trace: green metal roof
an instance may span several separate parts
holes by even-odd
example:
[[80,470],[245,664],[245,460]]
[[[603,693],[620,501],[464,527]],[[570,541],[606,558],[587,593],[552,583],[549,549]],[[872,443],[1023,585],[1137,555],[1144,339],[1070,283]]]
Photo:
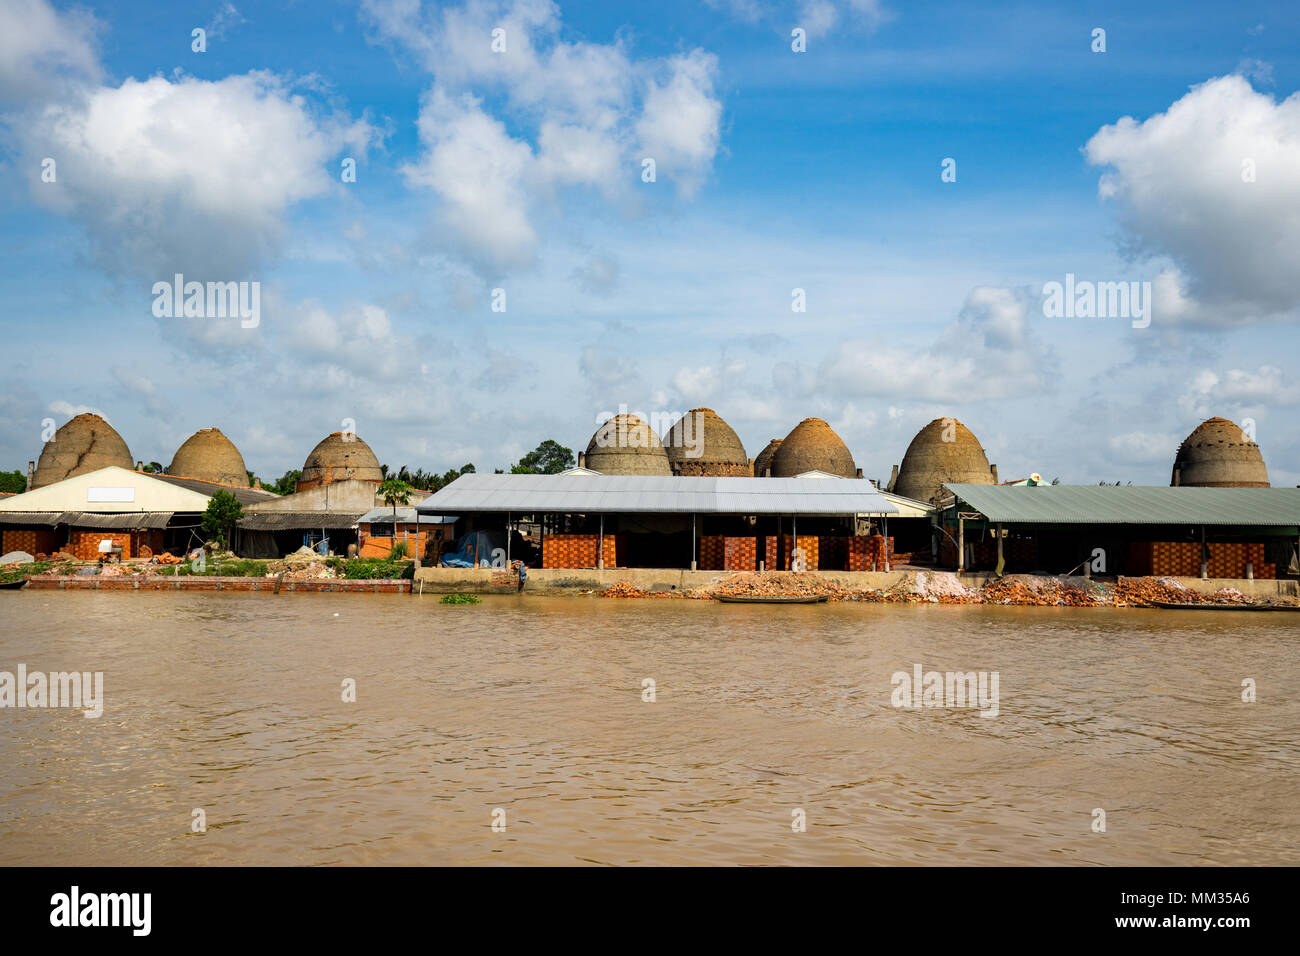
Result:
[[1240,526],[1300,526],[1300,488],[1230,488],[1135,486],[1081,486],[1047,485],[1020,487],[956,483],[944,485],[961,501],[994,522],[1047,524],[1110,524]]

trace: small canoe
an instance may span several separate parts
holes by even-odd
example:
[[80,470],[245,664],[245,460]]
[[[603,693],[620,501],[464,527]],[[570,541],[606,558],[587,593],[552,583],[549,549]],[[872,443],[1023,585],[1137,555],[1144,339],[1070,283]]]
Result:
[[26,578],[22,578],[16,581],[4,582],[0,582],[0,589],[21,589],[26,583]]
[[761,604],[805,604],[822,603],[828,601],[828,594],[816,595],[789,596],[777,595],[713,595],[718,602],[728,603]]
[[1283,608],[1267,605],[1227,604],[1207,603],[1185,603],[1152,601],[1151,604],[1156,607],[1168,609],[1210,610],[1215,611],[1266,611],[1279,610]]

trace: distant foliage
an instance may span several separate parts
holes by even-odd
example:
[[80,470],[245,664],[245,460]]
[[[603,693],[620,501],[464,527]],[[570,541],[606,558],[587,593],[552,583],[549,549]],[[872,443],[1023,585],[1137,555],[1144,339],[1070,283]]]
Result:
[[573,451],[553,440],[544,440],[534,451],[523,456],[511,469],[511,474],[557,474],[573,466],[575,459]]
[[16,469],[11,472],[0,472],[0,492],[16,493],[23,493],[26,489],[26,475],[21,471]]

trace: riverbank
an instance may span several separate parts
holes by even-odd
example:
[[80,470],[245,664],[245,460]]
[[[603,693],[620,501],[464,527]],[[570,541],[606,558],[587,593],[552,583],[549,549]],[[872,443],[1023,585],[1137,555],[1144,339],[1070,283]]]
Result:
[[[1206,579],[1181,577],[1088,579],[1080,576],[1010,575],[1000,579],[989,573],[901,570],[886,572],[732,572],[645,568],[623,569],[529,569],[525,592],[544,595],[587,594],[612,597],[679,598],[711,598],[714,593],[825,594],[832,600],[877,601],[883,603],[998,603],[1046,606],[1121,606],[1145,603],[1143,598],[1195,604],[1219,593],[1219,603],[1244,599],[1285,603],[1300,600],[1300,582],[1289,580]],[[517,587],[503,572],[486,569],[422,568],[415,571],[416,593],[511,593]],[[1114,590],[1122,582],[1118,602]]]

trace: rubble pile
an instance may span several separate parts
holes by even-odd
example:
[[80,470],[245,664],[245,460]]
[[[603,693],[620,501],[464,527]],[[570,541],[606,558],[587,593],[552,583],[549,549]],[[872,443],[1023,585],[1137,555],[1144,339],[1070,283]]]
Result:
[[699,591],[708,595],[741,596],[806,596],[828,595],[833,599],[839,599],[851,592],[816,573],[804,572],[765,572],[737,572]]

